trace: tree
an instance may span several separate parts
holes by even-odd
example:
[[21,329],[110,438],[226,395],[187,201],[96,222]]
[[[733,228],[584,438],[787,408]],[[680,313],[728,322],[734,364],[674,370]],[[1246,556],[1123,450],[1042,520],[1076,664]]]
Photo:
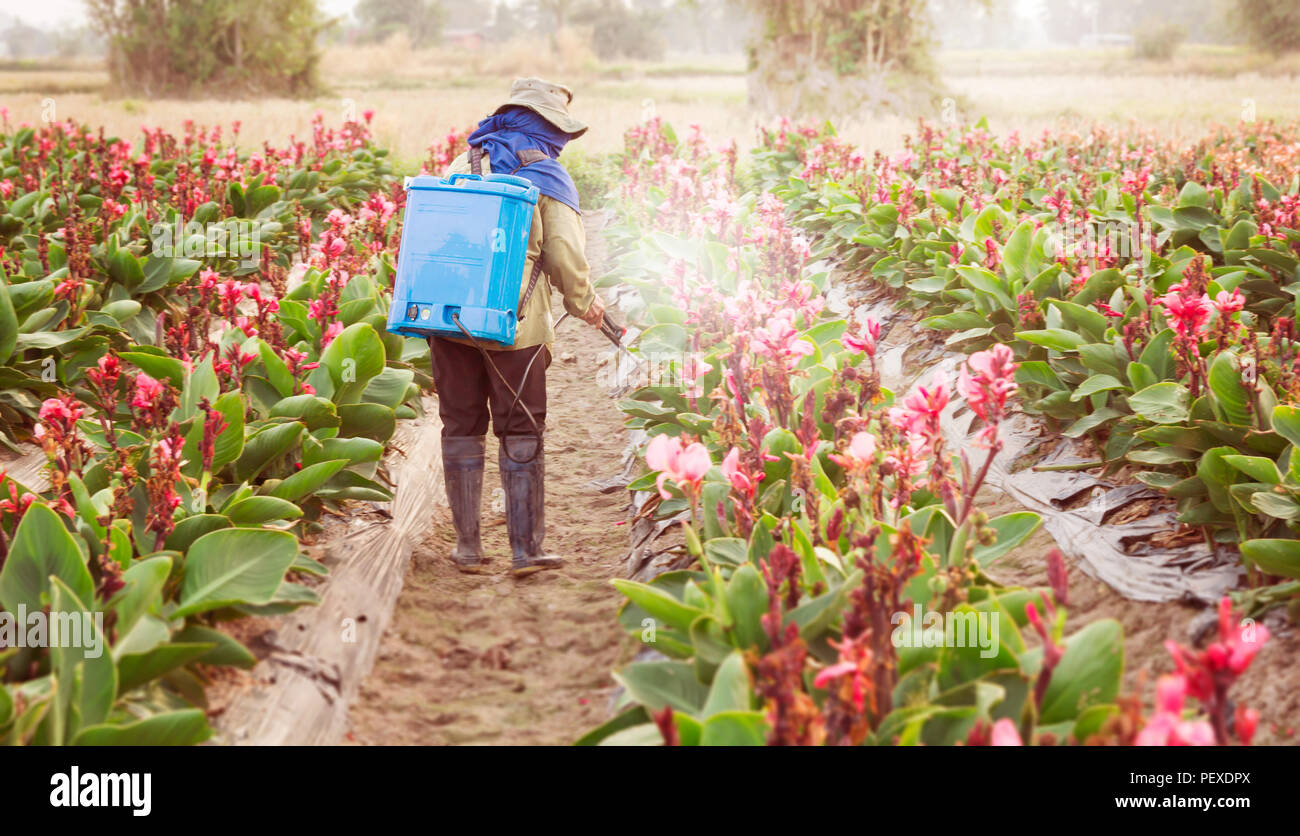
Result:
[[405,32],[414,46],[427,46],[436,44],[440,37],[446,13],[438,0],[360,0],[356,7],[356,14],[369,40],[382,41],[397,32]]
[[205,94],[233,95],[250,93],[300,96],[311,95],[319,90],[318,67],[320,56],[317,40],[325,26],[314,0],[85,0],[90,18],[107,40],[110,72],[115,84],[126,90],[150,96]]
[[913,73],[928,73],[929,38],[928,33],[929,18],[926,0],[748,0],[764,19],[764,32],[751,54],[755,66],[771,61],[817,69],[830,69],[837,75],[875,75],[894,70]]
[[1235,11],[1236,24],[1251,44],[1272,54],[1277,55],[1300,50],[1300,6],[1293,0],[1237,0]]
[[576,23],[592,26],[592,42],[598,56],[603,60],[626,58],[645,60],[660,60],[664,55],[665,41],[659,29],[663,16],[658,9],[645,9],[635,10],[629,7],[624,0],[598,0],[597,3],[579,11],[572,16]]

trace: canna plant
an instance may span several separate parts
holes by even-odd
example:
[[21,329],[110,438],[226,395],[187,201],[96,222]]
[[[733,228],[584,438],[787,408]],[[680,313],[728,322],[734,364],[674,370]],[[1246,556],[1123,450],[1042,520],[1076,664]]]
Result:
[[[1113,473],[1125,468],[1177,500],[1180,522],[1201,529],[1213,550],[1240,549],[1254,588],[1248,599],[1272,605],[1294,600],[1296,569],[1273,560],[1257,571],[1251,539],[1290,539],[1293,532],[1264,510],[1234,499],[1232,493],[1262,495],[1259,485],[1225,460],[1280,459],[1290,444],[1271,422],[1276,406],[1295,402],[1294,289],[1300,285],[1294,125],[1254,124],[1216,130],[1188,151],[1144,132],[1045,133],[1035,141],[992,137],[984,123],[946,133],[922,123],[901,154],[869,160],[834,137],[831,127],[764,130],[754,180],[782,199],[818,255],[835,259],[844,269],[865,271],[899,292],[904,303],[926,310],[922,324],[947,334],[947,343],[974,352],[1000,342],[1014,351],[1024,411],[1040,415],[1065,436],[1090,439],[1098,455],[1082,465]],[[1285,513],[1284,503],[1261,497],[1261,505]]]
[[[328,130],[317,117],[310,140],[244,153],[218,130],[187,128],[183,138],[146,130],[142,151],[69,123],[0,134],[0,373],[7,381],[0,402],[0,441],[34,441],[47,460],[40,484],[23,485],[0,469],[0,738],[14,744],[196,743],[209,737],[203,688],[214,666],[252,667],[257,658],[221,628],[222,622],[250,615],[278,615],[317,600],[309,578],[329,571],[303,554],[299,543],[319,528],[318,519],[347,500],[391,500],[380,461],[399,418],[415,416],[427,375],[415,371],[428,347],[384,332],[402,191],[361,121]],[[22,614],[44,612],[93,623],[77,647],[25,642],[4,629]],[[206,238],[157,239],[196,224]],[[234,246],[222,231],[252,235]]]

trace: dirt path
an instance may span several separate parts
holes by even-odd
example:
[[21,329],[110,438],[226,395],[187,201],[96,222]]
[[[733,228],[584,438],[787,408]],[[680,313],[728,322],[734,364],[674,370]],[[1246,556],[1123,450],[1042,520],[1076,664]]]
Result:
[[[558,326],[554,360],[548,370],[547,495],[547,548],[567,558],[567,566],[517,581],[508,576],[509,552],[504,516],[494,505],[499,489],[495,439],[489,438],[483,509],[483,547],[492,560],[490,575],[460,575],[445,558],[456,540],[449,514],[442,508],[429,534],[414,549],[412,565],[373,670],[352,707],[347,742],[362,744],[568,744],[608,717],[612,669],[634,650],[617,623],[617,610],[622,598],[608,582],[622,572],[619,560],[626,548],[626,492],[602,494],[587,483],[616,473],[627,438],[615,402],[596,381],[599,360],[610,346],[594,329],[570,319]],[[598,239],[590,236],[594,264],[599,254]]]

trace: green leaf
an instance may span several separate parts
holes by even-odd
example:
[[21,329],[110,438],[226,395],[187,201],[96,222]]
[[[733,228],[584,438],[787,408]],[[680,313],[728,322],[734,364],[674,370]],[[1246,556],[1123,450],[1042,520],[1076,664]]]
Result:
[[338,413],[341,423],[338,434],[339,438],[352,437],[361,437],[374,440],[382,443],[391,438],[396,429],[396,416],[394,410],[380,404],[370,403],[358,403],[354,404],[339,404]]
[[1226,460],[1228,456],[1236,455],[1236,448],[1221,445],[1206,451],[1202,454],[1197,466],[1197,477],[1204,483],[1214,507],[1225,513],[1232,511],[1232,503],[1227,487],[1236,481],[1234,469],[1229,466]]
[[1242,383],[1236,356],[1228,350],[1218,354],[1211,363],[1209,371],[1209,385],[1215,397],[1215,402],[1222,419],[1230,423],[1242,426],[1251,426],[1251,413],[1248,407],[1249,395]]
[[309,394],[301,394],[284,398],[274,405],[270,412],[270,418],[291,418],[299,420],[311,431],[325,427],[338,427],[341,423],[334,403],[324,398]]
[[179,607],[171,616],[177,619],[196,613],[239,604],[267,604],[273,599],[286,572],[298,554],[298,540],[288,532],[254,529],[235,528],[219,530],[205,535],[195,542],[186,558],[184,579],[181,590]]
[[186,379],[181,396],[176,417],[177,421],[184,421],[198,414],[200,401],[205,399],[212,403],[220,393],[220,385],[213,367],[213,355],[209,355],[193,369]]
[[8,280],[0,274],[0,366],[4,365],[12,355],[16,346],[19,324],[10,295]]
[[331,438],[322,440],[319,447],[305,447],[303,453],[303,462],[304,468],[323,462],[341,459],[345,461],[347,466],[378,461],[383,457],[384,445],[370,438]]
[[648,725],[654,728],[654,724],[643,706],[637,705],[623,711],[612,719],[585,734],[575,742],[573,746],[595,746],[619,731],[638,726]]
[[173,357],[159,355],[144,351],[128,351],[119,353],[120,358],[138,367],[151,377],[160,380],[168,380],[178,391],[185,385],[185,374],[184,367],[180,361]]
[[315,491],[348,464],[346,459],[321,462],[307,466],[282,481],[270,492],[270,496],[277,497],[291,503],[297,502]]
[[997,532],[997,539],[991,546],[975,545],[974,558],[980,566],[988,566],[1028,539],[1041,523],[1041,517],[1035,512],[1015,512],[1000,516],[989,521],[988,525]]
[[766,744],[767,725],[764,713],[755,711],[732,711],[715,714],[705,721],[700,740],[700,746],[762,746]]
[[119,697],[172,671],[197,660],[213,649],[216,645],[205,643],[178,643],[174,642],[157,646],[144,653],[122,655],[117,661],[119,679],[117,692]]
[[610,582],[631,601],[651,616],[669,627],[685,632],[689,630],[692,622],[705,612],[701,609],[684,604],[670,593],[656,586],[624,579],[615,579]]
[[[1300,449],[1300,408],[1283,405],[1274,408],[1272,415],[1273,430],[1285,438],[1298,449]],[[1292,455],[1297,455],[1293,450]]]
[[1250,477],[1253,481],[1276,485],[1282,483],[1282,477],[1275,462],[1268,458],[1240,455],[1225,455],[1223,461]]
[[303,512],[294,502],[273,496],[259,495],[240,500],[224,510],[224,514],[234,525],[254,525],[277,520],[288,520],[301,518]]
[[756,648],[764,652],[768,646],[768,640],[760,619],[768,610],[768,592],[762,577],[753,564],[747,563],[732,573],[726,591],[727,607],[732,619],[732,639],[735,646],[741,649]]
[[265,340],[258,339],[259,353],[269,381],[283,398],[293,395],[296,382],[286,363]]
[[1123,413],[1109,407],[1101,407],[1076,421],[1062,433],[1065,437],[1077,438],[1109,421],[1123,417]]
[[199,657],[196,661],[205,664],[236,667],[249,670],[258,663],[257,657],[238,641],[226,633],[198,624],[190,624],[172,636],[173,641],[180,643],[200,643],[213,645],[211,650]]
[[751,709],[751,697],[753,689],[748,670],[741,652],[737,650],[728,655],[720,665],[714,677],[710,691],[700,716],[707,718],[724,711],[747,711]]
[[695,676],[694,666],[686,662],[674,661],[656,661],[629,664],[613,675],[615,680],[626,689],[629,695],[652,712],[660,712],[666,705],[694,716],[698,714],[708,697],[708,692]]
[[1124,384],[1109,374],[1096,374],[1085,380],[1070,396],[1071,402],[1076,402],[1099,392],[1125,388]]
[[386,359],[383,343],[378,334],[368,322],[358,322],[344,329],[329,345],[322,354],[320,364],[326,368],[335,387],[333,399],[336,404],[350,404],[358,402],[370,381],[384,370]]
[[1090,706],[1113,702],[1118,694],[1123,671],[1123,628],[1114,619],[1104,619],[1089,624],[1065,640],[1065,653],[1052,675],[1043,700],[1039,723],[1048,724],[1074,720]]
[[117,615],[113,627],[119,635],[127,634],[143,614],[157,612],[164,599],[162,594],[173,564],[172,557],[164,555],[138,560],[122,573],[124,586],[113,598],[109,605]]
[[[75,736],[79,729],[102,722],[109,715],[117,690],[117,670],[112,657],[107,651],[108,639],[101,631],[84,603],[61,579],[51,578],[50,634],[50,666],[55,688],[58,736],[65,739]],[[55,642],[55,625],[70,626],[74,635],[70,638],[61,634]],[[74,626],[69,624],[69,619],[78,623]],[[88,637],[82,630],[92,633]]]
[[1129,407],[1136,413],[1147,420],[1159,424],[1173,424],[1186,420],[1189,414],[1190,397],[1186,388],[1180,384],[1169,382],[1161,382],[1128,396]]
[[162,746],[195,745],[208,739],[212,733],[202,709],[186,709],[153,715],[144,719],[119,725],[111,724],[96,725],[85,728],[73,741],[76,745],[99,746]]
[[253,479],[269,464],[295,447],[305,429],[299,421],[268,425],[254,432],[246,441],[240,457],[233,465],[237,481],[247,481]]
[[29,612],[38,612],[50,600],[52,575],[62,581],[78,601],[92,601],[94,594],[94,585],[81,550],[57,513],[38,500],[28,508],[12,538],[8,555],[0,572],[0,605],[14,613],[21,604]]
[[208,533],[219,529],[231,527],[232,523],[225,515],[205,513],[186,517],[178,522],[170,535],[166,539],[165,545],[167,549],[182,552],[187,551],[195,540]]
[[1071,331],[1057,328],[1023,331],[1015,333],[1016,338],[1032,344],[1039,345],[1061,352],[1075,351],[1081,346],[1087,343],[1087,339]]
[[1242,556],[1268,574],[1300,579],[1300,540],[1286,539],[1259,539],[1244,542],[1240,546]]

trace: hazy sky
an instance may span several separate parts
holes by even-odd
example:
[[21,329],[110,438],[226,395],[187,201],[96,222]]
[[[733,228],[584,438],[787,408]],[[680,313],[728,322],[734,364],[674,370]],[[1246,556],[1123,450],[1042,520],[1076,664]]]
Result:
[[[28,3],[21,0],[0,0],[0,10],[7,15],[14,15],[24,22],[45,28],[62,23],[84,24],[86,18],[84,0],[41,0],[35,3]],[[319,0],[321,7],[330,15],[341,15],[350,10],[355,4],[356,0]]]

